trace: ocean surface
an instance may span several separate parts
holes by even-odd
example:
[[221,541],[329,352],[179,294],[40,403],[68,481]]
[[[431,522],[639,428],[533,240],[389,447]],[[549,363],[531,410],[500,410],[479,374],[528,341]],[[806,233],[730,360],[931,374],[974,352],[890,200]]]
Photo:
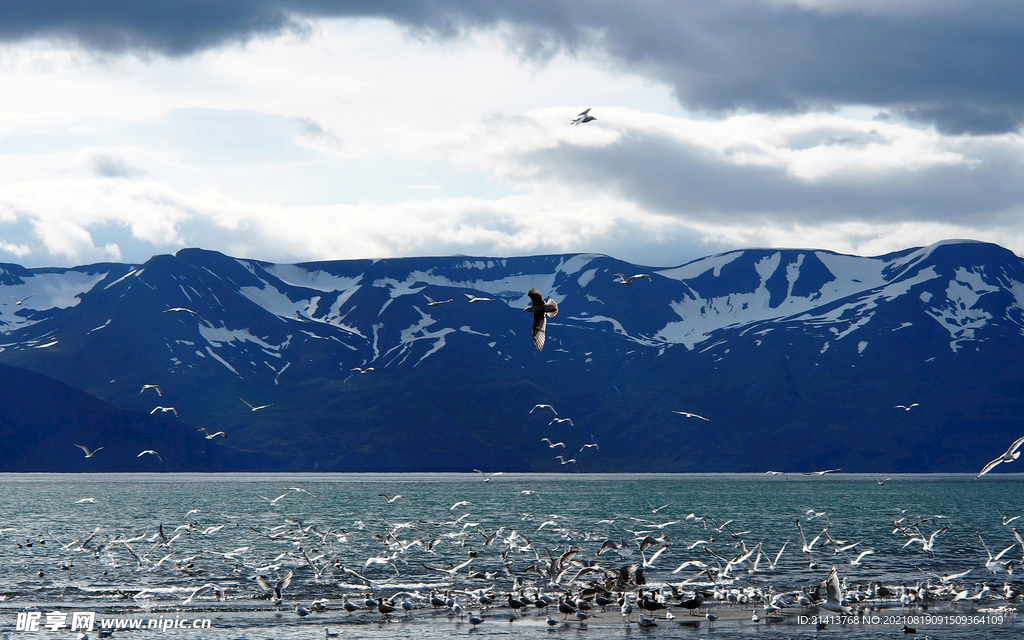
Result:
[[[114,638],[324,638],[327,630],[344,638],[444,638],[468,634],[475,636],[633,638],[875,638],[901,635],[904,624],[931,638],[1021,637],[1024,548],[1014,534],[1024,528],[1024,475],[993,473],[975,481],[971,475],[716,475],[498,474],[488,480],[477,474],[107,474],[0,474],[0,630],[15,638],[76,638],[71,622],[93,618],[92,639],[104,624],[142,627],[114,632]],[[657,626],[639,626],[639,606],[626,618],[616,603],[604,611],[593,603],[582,623],[551,606],[513,611],[506,599],[591,595],[584,587],[630,594],[661,592],[671,608],[643,613]],[[813,597],[834,566],[849,596],[850,615],[843,617],[797,601],[801,594]],[[345,597],[364,608],[367,597],[386,601],[396,595],[393,614],[341,608]],[[696,616],[677,603],[693,597],[695,588],[709,595]],[[429,603],[432,592],[458,603],[463,613]],[[764,606],[774,598],[782,610],[770,617]],[[925,604],[915,597],[928,589]],[[469,612],[483,620],[472,625]]]

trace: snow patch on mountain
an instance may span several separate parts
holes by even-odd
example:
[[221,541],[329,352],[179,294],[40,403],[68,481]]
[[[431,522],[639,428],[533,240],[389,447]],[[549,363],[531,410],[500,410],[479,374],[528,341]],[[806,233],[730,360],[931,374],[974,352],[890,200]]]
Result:
[[961,342],[975,339],[975,331],[985,326],[993,317],[991,313],[976,307],[977,302],[985,294],[1000,291],[999,287],[988,284],[984,279],[982,271],[960,267],[955,271],[955,278],[950,281],[945,291],[947,299],[940,304],[924,310],[951,334],[950,349],[956,353],[961,347]]
[[358,286],[364,275],[354,277],[336,276],[321,270],[309,270],[298,265],[276,264],[263,266],[264,271],[279,279],[280,281],[293,287],[311,289],[327,293],[343,291],[354,291]]
[[735,251],[699,259],[681,266],[669,269],[655,271],[658,275],[677,280],[687,280],[699,277],[708,271],[713,270],[714,277],[719,277],[723,267],[734,261],[743,255],[744,251]]

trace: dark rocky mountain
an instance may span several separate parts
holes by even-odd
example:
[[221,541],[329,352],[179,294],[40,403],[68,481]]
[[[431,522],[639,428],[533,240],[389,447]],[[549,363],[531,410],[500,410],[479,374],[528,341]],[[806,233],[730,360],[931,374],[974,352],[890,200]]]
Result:
[[[868,258],[811,250],[745,250],[715,255],[670,270],[641,267],[596,254],[504,258],[448,257],[274,264],[192,249],[153,258],[143,265],[101,264],[65,269],[0,265],[0,362],[57,380],[63,385],[24,373],[27,383],[15,392],[8,369],[0,398],[0,416],[21,415],[5,425],[0,470],[103,470],[101,457],[125,456],[153,435],[167,451],[179,451],[167,470],[350,471],[766,471],[810,471],[829,468],[866,472],[975,472],[1024,432],[1024,260],[995,244],[955,241]],[[532,347],[527,292],[532,286],[559,302],[543,354]],[[44,437],[48,447],[65,455],[25,456],[32,442]],[[32,414],[28,396],[39,406],[68,405],[69,412]],[[108,448],[85,461],[74,442]],[[573,423],[553,423],[550,409],[530,409],[548,402]],[[650,275],[626,285],[613,273]],[[197,427],[229,433],[208,442]],[[567,450],[551,450],[540,437],[565,442]],[[156,405],[175,407],[177,413],[150,414]],[[688,418],[672,410],[689,411],[711,419]],[[554,453],[578,460],[563,467]],[[158,383],[163,396],[141,388]]]

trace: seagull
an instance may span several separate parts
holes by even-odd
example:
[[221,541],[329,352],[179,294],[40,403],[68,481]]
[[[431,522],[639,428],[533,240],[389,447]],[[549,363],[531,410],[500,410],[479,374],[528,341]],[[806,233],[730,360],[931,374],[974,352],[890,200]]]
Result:
[[175,416],[178,417],[175,407],[169,407],[157,406],[151,411],[150,415],[154,414],[158,411],[165,413],[169,411],[174,413]]
[[657,513],[661,510],[669,506],[675,502],[673,500],[659,507],[655,508],[653,504],[649,500],[645,499],[645,500],[650,507],[653,513]]
[[881,480],[878,480],[876,477],[876,481],[878,485],[884,485],[885,482],[891,480],[891,477],[888,477]]
[[843,597],[837,569],[833,567],[826,581],[826,592],[827,598],[825,602],[818,605],[820,608],[837,613],[850,613],[850,607],[843,607],[841,603]]
[[25,297],[19,300],[19,299],[12,295],[13,296],[11,296],[14,300],[17,306],[21,306],[26,300],[34,296],[35,294],[36,293],[32,293]]
[[219,431],[210,435],[209,431],[204,427],[194,429],[194,431],[203,431],[206,435],[206,439],[211,440],[219,436],[226,438],[226,433],[223,431]]
[[682,415],[688,418],[696,418],[707,421],[711,420],[697,414],[684,411],[678,411],[674,410],[671,412]]
[[272,406],[273,403],[259,406],[254,406],[247,402],[243,398],[239,397],[240,400],[250,408],[253,412]]
[[143,451],[137,455],[137,458],[146,455],[154,455],[163,462],[161,457],[157,451],[151,449]]
[[566,449],[566,445],[562,442],[552,442],[549,438],[545,437],[540,439],[541,442],[547,442],[551,449],[561,446],[564,451]]
[[627,285],[632,284],[635,279],[640,278],[647,278],[653,282],[651,276],[647,274],[638,274],[631,276],[627,278],[624,274],[620,273],[614,273],[614,272],[609,275],[616,275],[620,277],[620,284],[624,284]]
[[788,480],[788,476],[783,472],[773,471],[769,470],[771,471],[766,471],[764,475],[781,475],[787,480]]
[[469,298],[469,302],[471,303],[483,301],[490,301],[494,298],[482,297],[478,297],[467,293],[463,295],[465,295]]
[[917,403],[913,403],[909,406],[900,404],[896,405],[892,408],[901,408],[905,410],[905,411],[909,411],[910,409],[920,405]]
[[385,497],[388,503],[388,504],[392,504],[399,499],[405,497],[400,494],[396,494],[395,496],[391,497],[385,494],[377,494],[381,497]]
[[1006,452],[999,457],[987,464],[975,478],[977,479],[984,475],[997,465],[1003,462],[1011,462],[1017,459],[1021,455],[1017,450],[1024,442],[1024,435],[1013,442]]
[[823,476],[828,473],[837,472],[841,471],[841,469],[829,469],[827,470],[818,471],[812,472],[803,472],[803,475],[812,475]]
[[451,506],[448,510],[451,512],[452,511],[460,506],[466,505],[470,505],[473,504],[469,501],[467,500],[463,500],[457,502]]
[[536,404],[530,411],[529,413],[533,413],[533,411],[539,408],[547,408],[551,410],[557,417],[557,412],[552,405],[548,404]]
[[588,108],[583,111],[579,113],[575,118],[571,118],[571,123],[574,127],[591,121],[596,120],[596,117],[589,115],[590,108]]
[[567,460],[561,455],[558,455],[553,458],[559,460],[563,466],[571,463],[576,466],[577,462],[575,458],[571,458]]
[[599,452],[600,448],[597,443],[590,443],[588,444],[584,444],[578,453],[580,453],[589,448],[594,448],[598,450]]
[[369,367],[365,369],[358,367],[353,367],[352,370],[357,371],[361,374],[365,375],[367,373],[374,370],[374,367]]
[[557,418],[553,418],[551,422],[549,422],[549,426],[553,424],[557,423],[561,424],[567,422],[572,426],[575,426],[571,418],[559,418],[555,417]]
[[482,476],[484,482],[489,482],[492,477],[503,474],[503,472],[496,472],[489,475],[478,469],[474,469],[472,470],[478,473]]
[[428,306],[438,306],[444,304],[453,302],[453,299],[451,299],[440,301],[436,301],[432,299],[424,294],[424,296],[428,302]]
[[262,575],[257,575],[256,580],[264,590],[272,590],[274,594],[273,605],[279,605],[282,599],[282,591],[290,585],[293,575],[293,570],[290,570],[286,576],[275,584],[271,585],[268,579]]
[[181,307],[173,307],[175,308],[170,308],[163,311],[161,313],[178,312],[186,312],[195,315],[199,315],[193,310]]
[[95,449],[90,451],[87,447],[79,444],[75,444],[75,446],[81,449],[85,452],[85,458],[91,458],[100,450],[105,447],[99,447]]
[[140,391],[140,394],[144,393],[146,390],[151,389],[155,390],[158,394],[158,396],[163,396],[159,385],[153,384],[145,384]]
[[548,317],[554,317],[558,312],[558,304],[550,297],[546,303],[542,295],[536,288],[533,288],[527,293],[532,302],[531,306],[525,308],[523,312],[532,312],[534,316],[532,331],[534,343],[538,351],[542,351],[544,347],[546,336],[546,326]]

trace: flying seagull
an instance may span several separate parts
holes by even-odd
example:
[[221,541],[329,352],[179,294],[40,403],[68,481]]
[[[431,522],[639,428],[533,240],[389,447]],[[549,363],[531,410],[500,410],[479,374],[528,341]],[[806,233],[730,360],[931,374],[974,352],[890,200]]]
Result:
[[566,449],[566,445],[562,442],[552,442],[548,437],[539,438],[541,442],[547,442],[550,448],[554,449],[561,446],[563,450]]
[[632,284],[635,279],[640,278],[646,278],[653,282],[653,280],[650,275],[646,274],[638,274],[631,276],[627,278],[624,274],[620,273],[615,273],[613,272],[609,275],[616,275],[620,277],[620,284],[625,284],[627,285]]
[[841,471],[841,469],[829,469],[827,470],[818,471],[810,472],[803,472],[803,475],[812,475],[823,476],[828,473],[837,472]]
[[589,115],[590,108],[588,108],[583,111],[579,113],[575,118],[571,118],[571,123],[574,127],[591,121],[596,120],[596,117]]
[[557,412],[552,405],[548,404],[536,404],[530,411],[529,413],[533,413],[533,411],[539,408],[547,408],[551,410],[557,417]]
[[467,293],[463,295],[465,295],[469,298],[469,302],[472,303],[482,301],[490,301],[494,298],[482,297],[478,297]]
[[169,411],[174,413],[177,418],[178,415],[174,407],[169,407],[157,406],[151,411],[151,415],[156,413],[158,411],[165,413]]
[[145,450],[138,454],[136,458],[141,457],[144,455],[154,455],[163,462],[161,456],[155,450],[149,449],[150,450]]
[[527,293],[532,302],[531,306],[525,308],[523,312],[532,312],[534,315],[532,330],[534,343],[538,351],[542,351],[544,347],[546,336],[546,331],[547,317],[554,317],[558,312],[558,304],[550,297],[546,303],[537,288],[533,288]]
[[423,294],[425,298],[426,298],[428,302],[428,306],[438,306],[444,304],[453,302],[453,299],[451,299],[440,301],[436,301],[427,296]]
[[12,295],[11,297],[15,300],[17,306],[21,306],[26,300],[34,296],[35,294],[36,293],[32,293],[25,297],[19,300],[19,299]]
[[673,413],[682,415],[688,418],[696,418],[707,421],[711,420],[697,414],[684,411],[680,411],[672,410]]
[[361,374],[365,375],[367,373],[374,370],[374,368],[373,367],[369,367],[365,369],[358,367],[353,367],[352,370],[357,371]]
[[503,472],[496,472],[489,475],[478,469],[474,469],[472,470],[478,473],[483,477],[483,482],[489,482],[492,477],[503,474]]
[[187,308],[179,307],[173,307],[175,308],[170,308],[163,311],[161,313],[178,312],[186,312],[194,315],[198,315],[197,312]]
[[894,408],[901,408],[905,410],[905,411],[909,411],[910,409],[920,405],[917,403],[912,403],[910,406],[906,405],[898,404],[900,405],[895,405]]
[[242,398],[240,396],[239,399],[249,407],[253,412],[272,406],[273,403],[259,406],[253,406]]
[[203,431],[206,435],[206,439],[211,440],[219,436],[226,438],[226,433],[223,431],[219,431],[210,435],[209,431],[204,427],[193,429],[196,431]]
[[571,418],[559,418],[555,417],[557,418],[553,418],[551,422],[549,422],[549,426],[555,423],[561,424],[567,422],[568,422],[570,426],[575,426]]
[[85,452],[85,458],[92,458],[100,450],[104,448],[102,446],[90,451],[87,447],[79,444],[75,444],[75,446],[81,449]]
[[1003,462],[1011,462],[1015,460],[1020,456],[1020,452],[1016,450],[1024,443],[1024,435],[1013,442],[1006,452],[999,457],[985,465],[985,466],[976,477],[975,479],[977,479],[984,475],[997,465]]
[[159,385],[155,384],[146,384],[142,386],[140,391],[140,395],[146,391],[146,390],[151,389],[155,390],[158,394],[158,396],[163,396]]

